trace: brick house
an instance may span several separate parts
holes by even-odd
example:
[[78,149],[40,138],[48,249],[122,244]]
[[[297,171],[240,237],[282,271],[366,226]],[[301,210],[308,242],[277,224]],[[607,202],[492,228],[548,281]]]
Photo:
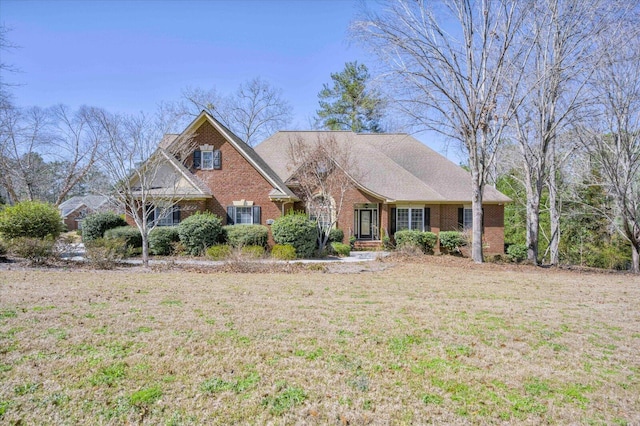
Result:
[[[280,131],[260,144],[253,150],[208,113],[202,112],[181,135],[167,135],[159,145],[167,159],[166,173],[175,175],[181,182],[180,200],[171,215],[155,219],[162,225],[174,225],[196,211],[210,211],[223,218],[225,224],[241,225],[250,223],[266,225],[291,209],[304,209],[304,204],[295,192],[295,171],[291,165],[291,141],[302,140],[312,144],[331,138],[339,146],[351,152],[357,172],[343,198],[343,206],[336,220],[337,226],[344,231],[345,240],[354,235],[361,245],[379,245],[382,235],[392,235],[399,229],[429,230],[433,232],[467,229],[471,227],[471,176],[460,167],[407,134],[360,134],[342,131]],[[486,253],[504,253],[504,204],[512,200],[492,187],[486,187],[484,195],[484,238]],[[189,139],[190,149],[180,159],[166,153],[178,151],[175,146]]]
[[63,222],[69,231],[82,229],[82,222],[86,216],[93,213],[110,211],[120,213],[122,212],[122,208],[120,208],[114,200],[102,195],[85,195],[83,196],[75,196],[61,203],[58,207]]

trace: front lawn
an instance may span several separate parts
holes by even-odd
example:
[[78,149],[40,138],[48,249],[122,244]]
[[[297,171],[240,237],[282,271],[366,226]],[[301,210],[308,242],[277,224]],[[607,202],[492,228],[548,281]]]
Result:
[[243,274],[227,273],[112,271],[3,270],[0,276],[0,423],[49,424],[230,424],[234,423],[319,424],[454,424],[521,423],[640,424],[640,279],[629,275],[568,272],[529,267],[476,265],[462,258],[454,264],[426,263],[398,265],[376,272],[334,274],[318,272]]

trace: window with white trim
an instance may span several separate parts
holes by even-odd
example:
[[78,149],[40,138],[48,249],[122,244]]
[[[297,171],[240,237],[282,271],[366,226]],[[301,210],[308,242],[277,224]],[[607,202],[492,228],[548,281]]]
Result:
[[421,208],[396,208],[396,229],[397,231],[409,229],[410,230],[415,230],[424,231],[424,208],[420,207]]
[[235,218],[234,220],[235,224],[253,224],[253,207],[235,207]]
[[202,150],[200,156],[201,154],[201,169],[206,170],[221,169],[221,154],[220,150]]

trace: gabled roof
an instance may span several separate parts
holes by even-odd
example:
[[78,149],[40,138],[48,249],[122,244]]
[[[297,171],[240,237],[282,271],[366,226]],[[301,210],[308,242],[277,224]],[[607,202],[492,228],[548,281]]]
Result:
[[[162,148],[158,148],[153,156],[162,156],[162,164],[159,165],[160,169],[155,171],[155,175],[151,178],[150,189],[146,192],[153,197],[159,197],[193,199],[209,198],[213,195],[210,190],[204,182],[196,176],[191,173],[185,166],[172,155]],[[134,176],[132,182],[135,186],[136,177]]]
[[295,194],[291,191],[280,177],[254,150],[220,122],[205,111],[202,111],[180,135],[166,135],[162,142],[165,146],[166,151],[170,152],[174,150],[173,144],[189,138],[189,136],[197,132],[197,130],[206,120],[265,178],[274,188],[270,193],[271,198],[298,200]]
[[[307,144],[316,144],[333,138],[340,149],[351,150],[350,156],[354,162],[352,176],[361,189],[389,202],[470,203],[472,198],[470,174],[460,167],[411,136],[406,134],[358,134],[348,131],[281,131],[261,143],[254,149],[284,182],[288,181],[295,171],[288,154],[292,142],[300,140]],[[486,186],[483,196],[483,203],[500,203],[511,202],[509,198],[492,187]]]
[[83,196],[75,196],[61,203],[58,207],[63,217],[65,217],[79,209],[85,207],[91,210],[95,211],[110,203],[111,201],[108,196],[100,195],[87,195]]

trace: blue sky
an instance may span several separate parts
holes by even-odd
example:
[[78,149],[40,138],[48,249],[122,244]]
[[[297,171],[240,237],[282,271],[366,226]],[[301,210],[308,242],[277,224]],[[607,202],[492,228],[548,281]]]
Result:
[[[204,1],[100,0],[72,1],[0,0],[0,22],[11,29],[8,39],[20,47],[10,52],[2,52],[2,61],[16,66],[21,72],[3,78],[19,85],[13,88],[16,103],[21,106],[48,106],[59,103],[75,107],[86,104],[124,113],[153,112],[161,101],[176,101],[185,87],[215,88],[222,93],[232,92],[244,81],[259,76],[283,91],[283,96],[293,105],[294,117],[291,128],[308,129],[318,105],[317,96],[323,84],[330,82],[330,73],[342,70],[345,62],[357,60],[374,68],[373,59],[359,46],[349,41],[346,30],[360,10],[358,0],[216,0]],[[442,152],[442,144],[435,142],[432,134],[426,144]]]

